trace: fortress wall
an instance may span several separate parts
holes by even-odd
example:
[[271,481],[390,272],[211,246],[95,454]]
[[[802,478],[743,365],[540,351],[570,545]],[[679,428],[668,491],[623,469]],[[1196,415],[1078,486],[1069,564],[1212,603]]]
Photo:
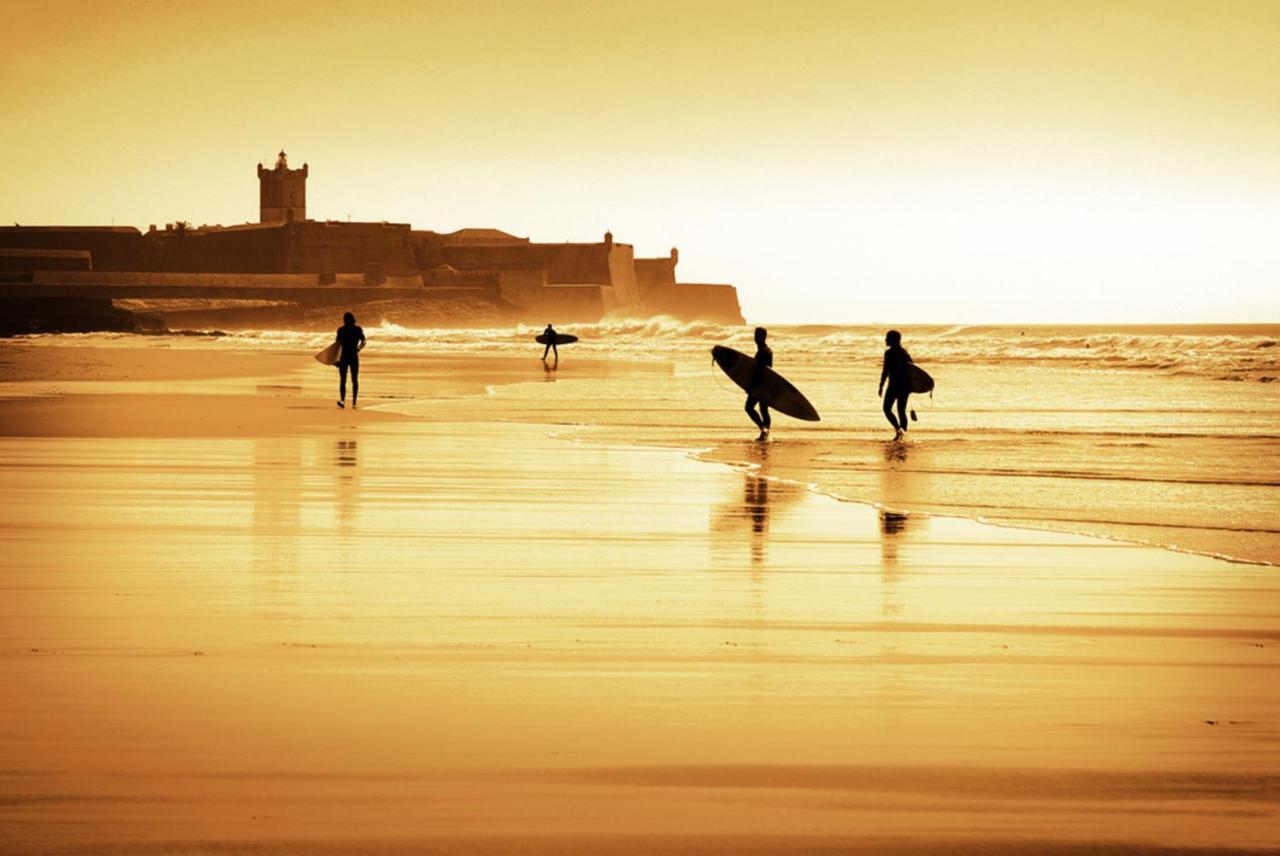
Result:
[[[32,282],[37,285],[129,285],[195,287],[243,287],[248,288],[299,287],[314,288],[324,286],[339,288],[365,287],[367,283],[364,274],[339,274],[328,280],[315,273],[287,274],[235,273],[155,272],[137,271],[125,272],[43,270],[34,272]],[[380,285],[389,288],[421,288],[424,284],[419,274],[389,275]]]
[[41,270],[60,270],[87,271],[92,268],[92,254],[86,250],[44,250],[22,249],[0,249],[0,271],[16,271],[29,272]]
[[595,322],[607,311],[607,298],[608,286],[588,285],[549,285],[543,289],[540,302],[524,311],[522,317],[527,323]]
[[735,287],[724,284],[677,284],[670,286],[655,286],[645,294],[645,309],[650,312],[667,315],[684,321],[703,320],[729,324],[740,324],[744,322]]
[[376,271],[391,274],[408,274],[417,272],[418,264],[410,242],[410,228],[408,224],[307,221],[294,223],[287,226],[290,236],[288,270],[295,273],[308,272],[360,273]]
[[491,228],[463,228],[451,233],[439,235],[440,243],[452,245],[507,245],[520,244],[529,245],[530,239],[526,237],[520,237]]
[[486,269],[525,268],[544,265],[544,256],[531,245],[512,245],[456,244],[454,245],[436,245],[432,247],[431,262],[448,265],[460,270],[481,268]]
[[656,286],[673,286],[676,282],[676,276],[675,271],[676,261],[668,257],[662,258],[635,258],[635,269],[637,285],[642,298],[647,289]]
[[547,282],[545,269],[540,266],[530,268],[510,268],[499,270],[497,275],[500,298],[505,302],[517,307],[535,307],[543,301]]
[[314,287],[318,285],[318,277],[314,274],[190,273],[176,272],[112,271],[36,271],[33,277],[34,284],[55,285],[129,285],[237,287],[291,286],[298,287]]
[[146,263],[137,270],[198,273],[202,272],[258,274],[288,272],[289,236],[285,226],[263,228],[216,230],[169,230],[150,232],[143,238],[147,251]]
[[[98,264],[99,250],[93,247],[94,269],[204,273],[284,274],[289,273],[344,273],[415,274],[419,268],[410,243],[408,224],[296,222],[241,227],[158,230],[137,237],[139,250],[131,254],[128,264]],[[75,235],[58,240],[75,243]]]
[[0,247],[15,249],[80,250],[90,252],[93,267],[103,270],[138,270],[144,266],[144,250],[142,233],[134,227],[44,227],[0,226]]
[[578,244],[536,244],[532,246],[546,266],[548,282],[554,284],[583,284],[612,285],[609,248],[602,243]]
[[[442,263],[459,270],[491,270],[497,273],[504,300],[521,307],[538,307],[561,308],[579,319],[591,311],[597,312],[592,321],[610,309],[637,305],[638,291],[635,281],[633,250],[629,245],[599,243],[533,244],[529,243],[444,245],[432,247]],[[549,291],[561,287],[592,287],[587,290]]]
[[[388,274],[376,283],[369,282],[366,274],[336,274],[331,282],[321,281],[321,285],[334,285],[342,287],[352,287],[366,285],[376,285],[389,288],[424,288],[424,282],[422,274],[416,273],[400,273]],[[312,278],[314,282],[318,275]]]

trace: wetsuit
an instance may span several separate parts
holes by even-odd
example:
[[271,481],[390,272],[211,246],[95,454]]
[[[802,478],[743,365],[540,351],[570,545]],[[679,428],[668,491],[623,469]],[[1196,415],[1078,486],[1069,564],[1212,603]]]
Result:
[[[884,412],[891,425],[897,430],[904,431],[908,430],[907,403],[911,390],[909,367],[912,363],[911,357],[905,349],[899,345],[888,348],[885,352],[881,380],[882,385],[888,379],[888,386],[884,400]],[[896,419],[894,414],[895,404],[897,412]]]
[[[755,372],[748,388],[748,395],[744,409],[755,425],[763,431],[767,431],[771,426],[771,420],[768,407],[752,393],[762,377],[764,369],[773,365],[773,355],[771,349],[766,345],[759,345],[755,357]],[[753,409],[759,403],[759,414]]]
[[340,374],[340,399],[345,401],[348,370],[351,376],[351,380],[353,403],[358,397],[359,352],[361,344],[365,341],[365,336],[361,327],[357,325],[345,325],[337,329],[336,341],[340,346],[340,356],[337,364]]
[[555,342],[557,335],[551,325],[548,325],[544,331],[547,342],[542,359],[545,361],[548,352],[554,352],[556,362],[558,363],[558,349]]

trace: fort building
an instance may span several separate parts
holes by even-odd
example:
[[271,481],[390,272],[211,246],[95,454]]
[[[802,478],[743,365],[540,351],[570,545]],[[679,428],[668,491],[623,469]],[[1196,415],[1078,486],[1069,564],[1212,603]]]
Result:
[[539,243],[492,228],[468,228],[446,233],[415,229],[407,223],[318,220],[306,218],[306,182],[310,168],[290,169],[283,150],[271,167],[259,163],[259,222],[227,226],[172,223],[142,231],[134,227],[0,226],[0,298],[34,299],[65,294],[136,300],[141,296],[199,298],[204,292],[223,301],[229,293],[243,293],[247,299],[285,302],[372,301],[411,297],[422,304],[465,296],[488,304],[503,317],[534,322],[599,320],[604,314],[659,315],[733,323],[743,322],[733,286],[677,283],[678,251],[661,258],[636,258],[632,245],[616,241],[609,231],[596,242]]
[[306,180],[310,169],[305,162],[300,170],[288,169],[287,154],[281,149],[273,168],[269,169],[258,163],[260,223],[272,223],[306,220]]

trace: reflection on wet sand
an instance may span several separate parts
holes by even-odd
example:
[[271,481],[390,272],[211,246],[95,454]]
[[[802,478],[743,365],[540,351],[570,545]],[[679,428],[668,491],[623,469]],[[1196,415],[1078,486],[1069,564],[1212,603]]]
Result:
[[334,460],[335,468],[335,508],[340,534],[349,535],[356,521],[359,505],[360,478],[358,444],[356,438],[340,439],[335,442]]
[[741,498],[722,503],[713,511],[711,533],[726,536],[725,540],[735,546],[742,542],[743,532],[749,532],[750,561],[754,576],[766,563],[771,516],[781,508],[803,498],[804,488],[791,482],[779,481],[770,477],[768,467],[769,443],[749,443],[747,455],[757,466],[753,469],[745,472]]
[[298,498],[302,495],[302,451],[300,437],[260,437],[253,441],[252,482],[252,539],[251,554],[253,570],[272,573],[294,569],[297,565],[298,543],[302,528],[302,508]]
[[897,564],[898,536],[904,533],[913,519],[910,514],[882,508],[879,515],[881,536],[882,556],[885,573],[889,573],[889,568]]
[[927,526],[928,516],[915,515],[899,510],[909,505],[913,490],[918,490],[919,486],[915,482],[919,474],[907,465],[913,451],[910,445],[904,442],[890,442],[885,444],[883,452],[884,464],[880,471],[880,492],[879,496],[882,567],[882,578],[887,584],[894,581],[901,548],[907,540],[906,536],[908,532]]
[[881,554],[881,614],[888,616],[897,615],[904,610],[896,587],[902,574],[899,564],[899,551],[910,541],[908,534],[927,525],[928,517],[899,510],[908,504],[916,475],[908,466],[911,448],[907,442],[890,442],[885,444],[883,452],[884,464],[880,472],[879,523]]
[[[783,470],[784,443],[754,450],[757,471],[733,474],[670,451],[555,441],[542,426],[420,423],[349,429],[257,440],[2,439],[0,471],[16,497],[0,535],[0,687],[0,852],[241,852],[777,852],[808,848],[836,852],[1092,852],[1103,800],[1118,853],[1166,842],[1269,848],[1274,838],[1274,726],[1277,623],[1273,571],[1057,534],[995,529],[947,518],[877,521],[873,511],[767,477]],[[346,492],[361,524],[335,538],[335,489]],[[883,542],[907,540],[893,567],[882,564]],[[907,476],[885,461],[885,500]],[[886,590],[900,611],[881,614]]]

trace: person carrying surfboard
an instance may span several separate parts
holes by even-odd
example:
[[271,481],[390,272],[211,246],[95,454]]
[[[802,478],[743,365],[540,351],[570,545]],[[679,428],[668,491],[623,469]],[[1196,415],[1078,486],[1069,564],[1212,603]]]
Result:
[[[910,368],[913,362],[911,356],[901,345],[901,333],[896,330],[888,330],[884,341],[888,347],[885,353],[878,395],[884,395],[884,414],[895,430],[894,441],[901,440],[908,428],[907,413],[907,404],[911,389]],[[888,393],[885,392],[886,379],[888,383]],[[893,413],[896,405],[897,416]]]
[[[757,327],[753,333],[757,347],[754,371],[751,382],[748,386],[748,394],[744,408],[747,414],[761,431],[757,439],[762,441],[768,438],[771,425],[771,420],[768,406],[753,394],[764,375],[765,368],[773,367],[773,352],[766,343],[767,328]],[[759,414],[755,409],[759,404]]]
[[548,323],[543,333],[546,345],[542,359],[545,363],[548,352],[554,352],[555,363],[558,365],[558,349],[556,345],[556,340],[557,334],[551,323]]
[[360,326],[356,325],[354,314],[348,311],[343,316],[343,326],[338,328],[335,343],[341,348],[337,366],[340,374],[339,399],[336,403],[338,408],[345,408],[346,389],[348,370],[351,376],[352,398],[352,408],[357,409],[359,385],[358,381],[359,367],[359,353],[366,344],[365,334]]

